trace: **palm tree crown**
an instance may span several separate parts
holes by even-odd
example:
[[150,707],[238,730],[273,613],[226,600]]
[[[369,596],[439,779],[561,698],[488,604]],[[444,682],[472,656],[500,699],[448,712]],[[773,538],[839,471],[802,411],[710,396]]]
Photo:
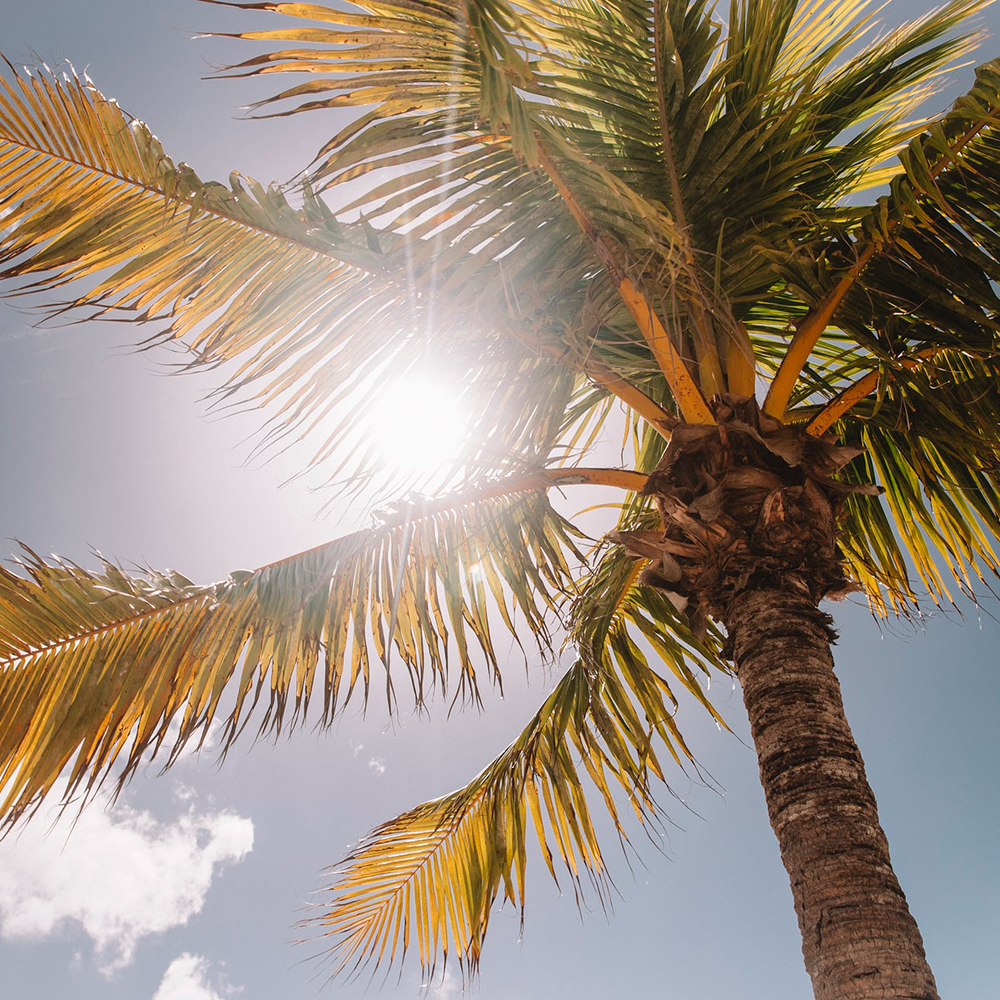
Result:
[[[385,694],[395,707],[404,670],[417,705],[437,688],[476,700],[480,670],[500,679],[497,629],[549,648],[557,619],[576,659],[516,741],[466,786],[376,828],[338,869],[321,922],[345,970],[415,951],[428,967],[443,953],[475,969],[495,897],[524,906],[526,858],[534,837],[549,869],[607,884],[590,808],[597,796],[624,837],[623,801],[649,820],[668,763],[691,757],[674,715],[679,684],[714,714],[698,675],[735,669],[750,700],[758,685],[754,648],[777,648],[754,630],[772,610],[798,636],[788,664],[822,659],[831,633],[818,601],[861,589],[878,614],[915,607],[914,572],[937,601],[998,571],[1000,416],[997,377],[1000,258],[1000,59],[978,68],[973,88],[939,118],[914,120],[941,73],[974,46],[965,25],[988,0],[957,0],[887,35],[864,2],[733,0],[725,16],[700,0],[541,3],[473,0],[383,0],[343,10],[299,3],[222,4],[294,18],[242,38],[283,46],[231,67],[233,76],[305,71],[309,79],[273,97],[278,114],[355,109],[290,195],[234,174],[228,186],[204,182],[166,155],[150,132],[78,77],[11,73],[0,86],[0,263],[22,292],[51,291],[77,281],[73,310],[160,322],[153,339],[183,345],[192,368],[218,369],[220,398],[266,409],[262,448],[309,434],[318,468],[382,504],[372,527],[208,587],[174,574],[131,575],[109,562],[96,571],[26,553],[18,573],[0,570],[0,822],[9,829],[68,772],[70,793],[128,777],[151,750],[170,760],[220,718],[228,747],[254,716],[262,732],[299,724],[318,692],[325,724],[354,693],[368,699],[374,662],[391,666]],[[371,415],[395,389],[429,369],[455,380],[470,419],[460,455],[425,496],[385,468],[369,435]],[[547,499],[550,490],[576,484],[618,490],[617,524],[595,545]],[[622,411],[633,467],[603,469],[585,458]],[[846,996],[831,960],[805,945],[818,996]],[[768,765],[769,715],[754,723],[765,787],[787,779],[789,765]],[[792,854],[778,793],[767,793],[783,854]],[[181,718],[178,740],[165,747],[168,725]]]

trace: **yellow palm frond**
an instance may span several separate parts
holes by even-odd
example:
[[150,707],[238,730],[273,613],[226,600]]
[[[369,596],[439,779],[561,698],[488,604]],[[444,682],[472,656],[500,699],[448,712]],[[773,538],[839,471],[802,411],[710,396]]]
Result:
[[[136,320],[161,321],[161,332],[154,339],[182,346],[187,367],[222,368],[219,401],[239,400],[267,408],[270,443],[311,433],[318,457],[332,464],[329,475],[371,474],[379,462],[365,442],[366,399],[392,391],[392,382],[433,365],[439,376],[460,371],[463,402],[473,425],[463,460],[476,464],[476,454],[499,436],[511,455],[543,456],[560,424],[559,402],[572,393],[573,375],[545,347],[507,330],[504,282],[494,284],[492,304],[476,289],[461,291],[476,270],[491,263],[487,254],[467,262],[465,276],[450,274],[436,242],[338,222],[318,198],[307,192],[302,207],[293,209],[281,192],[233,173],[229,187],[199,180],[188,166],[172,162],[150,131],[78,77],[38,74],[0,81],[0,277],[22,279],[21,292],[51,291],[74,281],[86,289],[69,304],[80,315],[121,314]],[[496,467],[492,456],[477,467]]]
[[[477,699],[476,649],[494,681],[500,682],[493,632],[498,622],[518,639],[526,632],[544,649],[549,639],[546,616],[573,589],[574,531],[549,506],[543,489],[559,483],[589,481],[586,470],[523,475],[436,500],[401,505],[378,524],[252,572],[243,571],[214,586],[197,586],[175,573],[134,576],[107,562],[98,574],[64,562],[46,562],[29,553],[21,576],[0,569],[0,712],[6,722],[0,735],[0,813],[6,826],[35,805],[69,767],[69,792],[94,790],[117,762],[124,782],[148,752],[162,748],[172,721],[181,723],[169,759],[215,720],[223,723],[223,746],[229,746],[262,703],[261,733],[302,721],[318,684],[322,692],[322,722],[328,724],[357,687],[368,699],[374,665],[380,662],[390,711],[397,704],[391,660],[401,661],[418,706],[435,688],[448,689],[449,666],[458,673],[455,698]],[[236,696],[232,708],[220,709],[227,688]]]
[[520,736],[467,786],[444,797],[423,804],[378,827],[332,872],[331,901],[320,905],[325,912],[312,920],[334,939],[330,959],[337,973],[357,971],[370,963],[391,962],[412,947],[427,970],[440,958],[457,960],[465,971],[475,971],[493,904],[499,894],[523,911],[528,854],[533,838],[552,877],[558,879],[556,864],[564,869],[578,895],[586,878],[604,903],[610,883],[586,792],[598,793],[622,842],[628,839],[615,795],[620,793],[645,823],[658,814],[652,796],[652,778],[664,780],[656,744],[664,746],[677,761],[691,757],[672,720],[676,706],[668,684],[643,662],[627,655],[599,670],[578,661],[561,680]]

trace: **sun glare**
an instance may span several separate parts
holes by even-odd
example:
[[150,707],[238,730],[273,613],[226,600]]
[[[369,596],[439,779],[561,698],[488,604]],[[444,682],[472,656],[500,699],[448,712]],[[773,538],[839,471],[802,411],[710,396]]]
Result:
[[467,431],[466,416],[460,401],[447,387],[424,376],[412,376],[406,380],[395,383],[379,400],[375,423],[373,444],[386,465],[400,474],[424,478],[433,476],[458,458]]

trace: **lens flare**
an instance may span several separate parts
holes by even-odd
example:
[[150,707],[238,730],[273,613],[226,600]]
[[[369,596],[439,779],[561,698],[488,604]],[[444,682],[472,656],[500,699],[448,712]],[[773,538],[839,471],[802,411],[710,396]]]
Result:
[[388,467],[403,475],[426,478],[443,471],[457,460],[467,432],[466,416],[459,398],[445,386],[424,376],[413,376],[390,386],[379,399],[373,431],[373,444],[378,454]]

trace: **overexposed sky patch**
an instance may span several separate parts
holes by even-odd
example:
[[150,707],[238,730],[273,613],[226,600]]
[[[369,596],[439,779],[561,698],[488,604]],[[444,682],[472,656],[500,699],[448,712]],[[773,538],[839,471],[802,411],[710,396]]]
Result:
[[106,798],[95,801],[78,816],[71,810],[53,823],[51,816],[39,815],[22,830],[0,843],[0,936],[9,941],[37,941],[51,936],[69,925],[77,925],[92,941],[99,970],[108,976],[130,963],[141,938],[181,925],[201,910],[211,883],[222,866],[242,860],[253,848],[253,822],[233,812],[204,810],[189,796],[179,817],[167,822],[120,802],[109,811]]

